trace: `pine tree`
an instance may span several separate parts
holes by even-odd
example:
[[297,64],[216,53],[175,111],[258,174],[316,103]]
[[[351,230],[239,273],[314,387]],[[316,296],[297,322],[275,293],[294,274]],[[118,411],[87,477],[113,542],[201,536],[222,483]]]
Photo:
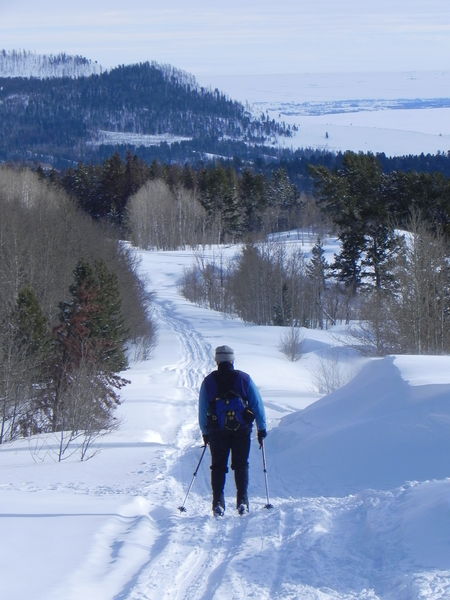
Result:
[[120,224],[124,216],[124,211],[126,203],[126,192],[125,167],[119,154],[117,152],[104,162],[101,173],[99,194],[101,202],[101,214],[98,216],[106,216],[110,218],[112,222]]
[[42,431],[45,427],[41,412],[41,394],[48,380],[48,366],[51,353],[51,338],[48,325],[32,288],[27,287],[20,290],[14,309],[0,324],[1,349],[0,354],[0,422],[0,443],[5,439],[13,439],[20,435],[29,435]]
[[108,271],[106,264],[102,261],[96,261],[94,267],[94,272],[97,288],[97,306],[99,309],[91,326],[91,334],[103,342],[103,350],[101,359],[103,366],[113,372],[121,371],[127,368],[127,360],[125,352],[125,346],[127,335],[121,308],[121,301],[118,280],[116,275]]
[[263,176],[259,174],[254,174],[250,169],[244,169],[239,185],[239,195],[240,201],[245,211],[245,229],[250,232],[259,231],[262,225],[262,216],[267,204],[265,180]]
[[145,163],[137,155],[128,152],[126,156],[125,163],[123,193],[122,218],[126,202],[130,197],[138,191],[149,177],[149,170]]
[[[319,201],[325,212],[331,215],[338,228],[342,249],[335,262],[334,266],[338,273],[339,280],[343,281],[352,294],[356,293],[364,277],[373,278],[377,287],[382,286],[382,277],[383,265],[389,252],[394,248],[392,229],[389,225],[387,204],[384,199],[386,177],[383,175],[379,161],[371,154],[365,155],[348,152],[344,155],[342,167],[332,172],[324,167],[312,168],[319,194]],[[367,271],[362,272],[362,257],[365,252],[364,266],[369,267]]]
[[278,168],[273,174],[269,187],[269,204],[276,209],[276,218],[273,225],[277,231],[290,227],[289,214],[294,208],[299,206],[299,194],[297,188],[292,184],[286,171],[284,168]]
[[95,397],[91,397],[91,405],[82,409],[90,414],[97,424],[102,421],[105,428],[110,425],[111,411],[120,401],[116,391],[128,382],[117,374],[127,366],[124,343],[126,334],[120,310],[120,300],[116,276],[108,272],[103,262],[96,262],[94,266],[81,259],[74,270],[74,281],[70,288],[71,299],[60,304],[60,323],[55,329],[55,337],[58,351],[54,365],[54,387],[50,402],[50,408],[52,415],[52,430],[56,431],[63,427],[69,412],[72,416],[71,428],[77,426],[73,421],[72,403],[80,404],[80,397],[75,397],[72,390],[80,388],[80,377],[89,384],[90,388],[95,390]]
[[341,251],[335,258],[332,269],[336,270],[338,279],[343,283],[352,296],[355,295],[361,283],[361,256],[364,248],[365,238],[362,231],[350,231],[346,230],[341,232],[339,237],[341,241]]
[[323,329],[323,320],[324,308],[323,304],[326,282],[326,275],[328,268],[328,266],[324,257],[324,250],[320,236],[312,249],[312,258],[306,268],[306,273],[311,283],[312,291],[312,302],[315,308],[311,312],[316,315],[318,326]]
[[319,237],[316,242],[312,249],[311,253],[312,255],[311,260],[306,269],[308,276],[316,282],[321,290],[325,289],[326,273],[328,267],[327,263],[324,257],[325,252],[324,251],[321,238]]
[[15,338],[18,348],[23,349],[30,359],[38,366],[46,362],[51,346],[51,340],[48,323],[43,313],[36,295],[31,287],[25,287],[19,291],[15,309],[12,314],[12,321],[15,331]]

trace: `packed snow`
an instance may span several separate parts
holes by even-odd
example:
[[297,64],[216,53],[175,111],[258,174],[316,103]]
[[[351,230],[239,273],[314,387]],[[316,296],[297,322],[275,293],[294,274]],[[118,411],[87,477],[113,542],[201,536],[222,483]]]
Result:
[[[328,331],[306,330],[302,358],[290,363],[278,348],[284,328],[255,326],[190,303],[181,296],[176,284],[184,269],[194,263],[200,253],[231,258],[240,249],[232,246],[191,251],[139,251],[140,273],[154,293],[153,316],[158,324],[158,342],[150,359],[134,363],[124,374],[132,382],[123,390],[119,429],[97,440],[97,455],[81,463],[76,454],[56,463],[56,440],[49,435],[0,446],[1,484],[0,510],[3,542],[0,549],[1,596],[10,600],[238,600],[442,600],[450,598],[450,356],[391,356],[365,359],[346,346],[347,335],[341,326]],[[226,488],[227,512],[220,520],[211,516],[208,450],[185,504],[187,512],[179,511],[202,451],[197,419],[197,393],[203,377],[213,368],[214,347],[226,343],[235,349],[237,367],[250,373],[263,394],[270,426],[266,444],[271,509],[264,508],[267,501],[261,453],[254,439],[251,455],[250,513],[242,518],[234,512],[234,484],[229,474]],[[286,242],[297,243],[308,253],[314,241],[306,238]],[[331,377],[337,389],[326,395],[322,390]],[[325,244],[331,249],[336,241],[329,239]]]

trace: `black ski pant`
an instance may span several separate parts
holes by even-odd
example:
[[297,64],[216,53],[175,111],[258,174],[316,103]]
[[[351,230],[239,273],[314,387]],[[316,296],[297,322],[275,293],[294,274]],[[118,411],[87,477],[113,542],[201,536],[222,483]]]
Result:
[[211,482],[213,497],[213,507],[220,503],[225,509],[224,492],[229,457],[231,452],[231,467],[234,472],[237,495],[236,496],[236,506],[243,504],[248,505],[248,495],[249,465],[248,461],[250,449],[250,438],[251,430],[247,429],[237,431],[219,430],[210,434],[209,443],[211,454]]

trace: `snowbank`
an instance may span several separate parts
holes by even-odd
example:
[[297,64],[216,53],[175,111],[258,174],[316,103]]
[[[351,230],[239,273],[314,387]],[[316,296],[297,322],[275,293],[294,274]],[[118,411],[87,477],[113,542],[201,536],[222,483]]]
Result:
[[349,384],[300,411],[283,418],[279,428],[273,432],[271,443],[275,457],[275,467],[278,481],[293,495],[345,495],[369,488],[388,489],[400,486],[407,481],[419,481],[444,478],[450,475],[450,357],[387,357],[370,361]]

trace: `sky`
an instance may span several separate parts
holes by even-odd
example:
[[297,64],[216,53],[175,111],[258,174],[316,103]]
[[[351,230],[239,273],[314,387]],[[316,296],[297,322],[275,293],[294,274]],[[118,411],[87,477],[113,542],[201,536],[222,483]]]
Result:
[[31,50],[40,53],[60,53],[80,54],[97,61],[106,67],[149,60],[171,64],[202,78],[214,75],[275,74],[329,72],[438,70],[447,69],[450,52],[450,3],[446,0],[286,0],[188,0],[127,0],[80,0],[68,3],[60,0],[0,0],[0,48]]

